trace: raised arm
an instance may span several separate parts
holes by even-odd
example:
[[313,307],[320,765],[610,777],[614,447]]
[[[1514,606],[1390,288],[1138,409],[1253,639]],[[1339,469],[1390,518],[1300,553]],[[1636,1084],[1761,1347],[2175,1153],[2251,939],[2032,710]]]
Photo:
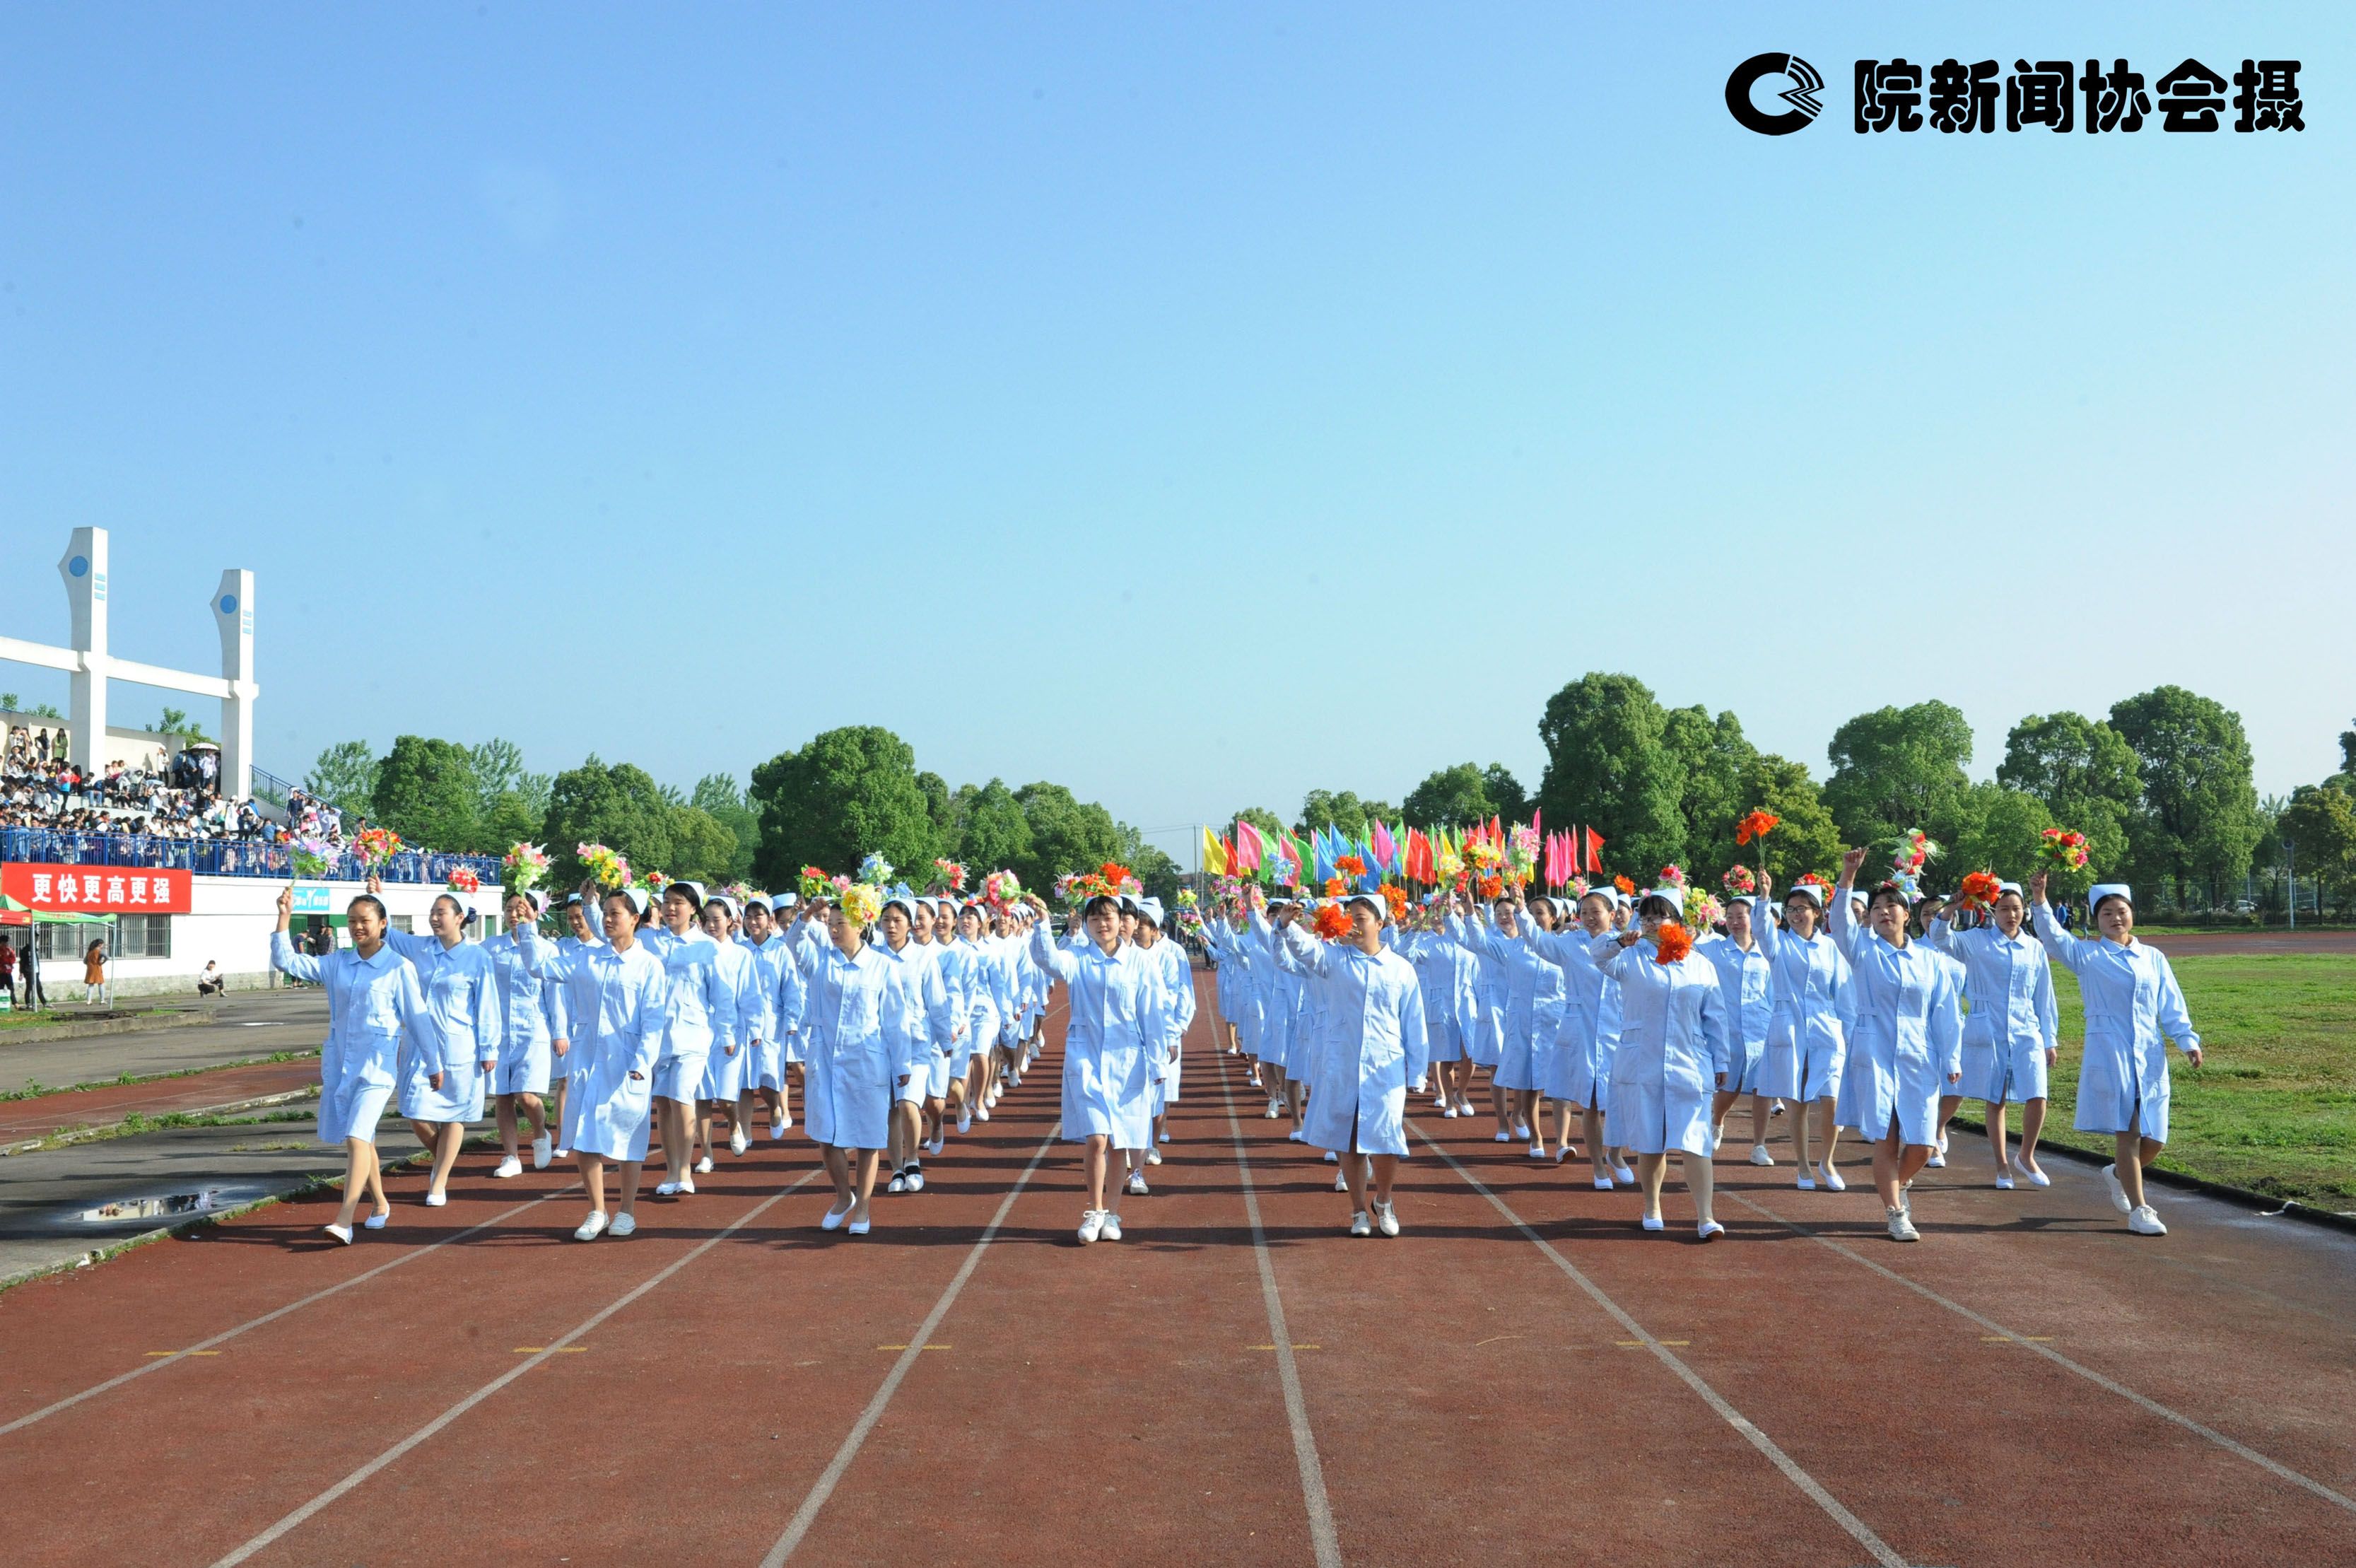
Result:
[[1323,976],[1327,974],[1330,958],[1325,945],[1301,929],[1297,922],[1287,922],[1282,928],[1275,929],[1286,952],[1303,974]]
[[1070,984],[1079,972],[1076,955],[1051,942],[1049,935],[1049,923],[1044,905],[1034,897],[1032,901],[1038,910],[1040,918],[1033,925],[1028,956],[1032,961],[1047,973]]
[[1927,924],[1922,940],[1932,950],[1959,961],[1965,959],[1962,934],[1954,929],[1952,919],[1954,906],[1950,905],[1945,908]]
[[313,983],[321,983],[322,961],[316,956],[299,952],[294,947],[287,931],[283,928],[271,935],[270,961],[273,968],[298,980]]

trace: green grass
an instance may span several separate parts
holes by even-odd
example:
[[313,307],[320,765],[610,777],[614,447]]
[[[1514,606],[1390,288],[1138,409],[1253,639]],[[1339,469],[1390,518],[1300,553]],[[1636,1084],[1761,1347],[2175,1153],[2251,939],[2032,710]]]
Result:
[[[86,1015],[13,1008],[0,1013],[0,1031],[69,1024],[82,1020]],[[118,1013],[146,1016],[161,1015],[177,1010],[165,1007],[136,1008],[124,1007],[114,1010]]]
[[[2163,1168],[2340,1212],[2356,1210],[2356,955],[2340,954],[2169,955],[2204,1049],[2204,1067],[2196,1071],[2171,1047],[2170,1142],[2158,1163]],[[2107,1155],[2114,1149],[2110,1136],[2072,1131],[2083,1021],[2075,977],[2056,964],[2054,973],[2062,1018],[2062,1050],[2051,1084],[2052,1111],[2044,1140]]]

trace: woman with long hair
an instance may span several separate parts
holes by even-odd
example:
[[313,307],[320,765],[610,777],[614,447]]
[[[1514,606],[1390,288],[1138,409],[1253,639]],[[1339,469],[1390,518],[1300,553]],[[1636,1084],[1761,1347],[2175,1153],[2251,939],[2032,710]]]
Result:
[[2190,1017],[2182,992],[2164,954],[2135,938],[2132,892],[2127,884],[2096,884],[2088,895],[2095,937],[2077,937],[2061,927],[2046,899],[2046,874],[2040,870],[2030,883],[2036,933],[2050,953],[2077,975],[2084,1008],[2084,1036],[2074,1125],[2078,1131],[2108,1133],[2115,1138],[2115,1162],[2104,1172],[2112,1200],[2137,1235],[2164,1236],[2167,1229],[2147,1197],[2144,1172],[2167,1144],[2171,1090],[2166,1042],[2171,1037],[2196,1070],[2203,1062],[2202,1045]]
[[1780,929],[1771,909],[1773,879],[1762,870],[1760,894],[1753,905],[1752,927],[1772,967],[1772,1005],[1758,1084],[1761,1093],[1784,1101],[1792,1109],[1792,1131],[1797,1165],[1796,1186],[1802,1190],[1847,1188],[1835,1163],[1838,1132],[1836,1107],[1854,1001],[1849,966],[1838,945],[1822,931],[1824,891],[1815,883],[1798,883],[1783,897],[1783,924]]
[[1869,851],[1860,848],[1845,852],[1830,929],[1850,966],[1856,992],[1855,1022],[1840,1081],[1837,1120],[1873,1140],[1873,1175],[1892,1241],[1912,1242],[1921,1239],[1912,1219],[1910,1184],[1934,1154],[1939,1100],[1961,1076],[1960,965],[1910,938],[1908,889],[1893,881],[1879,885],[1867,898],[1867,926],[1861,929],[1851,916],[1853,879]]
[[354,1221],[364,1192],[373,1209],[363,1228],[380,1230],[391,1218],[375,1144],[377,1124],[394,1090],[402,1050],[422,1048],[427,1028],[424,1001],[414,967],[383,942],[389,923],[380,898],[365,894],[350,901],[346,917],[352,945],[322,957],[297,952],[289,936],[294,894],[291,885],[278,896],[270,957],[273,969],[324,988],[329,1006],[328,1036],[322,1047],[317,1140],[346,1147],[348,1164],[337,1218],[325,1228],[328,1235],[346,1246],[354,1240]]
[[[2041,1188],[2051,1182],[2034,1157],[2047,1110],[2048,1071],[2058,1057],[2058,1009],[2046,950],[2026,930],[2027,906],[2019,885],[2001,882],[1986,926],[1958,930],[1951,906],[1931,921],[1925,941],[1964,965],[1969,1011],[1964,1024],[1960,1095],[1983,1101],[1997,1188],[2011,1189],[2016,1176]],[[2023,1124],[2019,1151],[2007,1156],[2008,1103],[2018,1101],[2022,1106]],[[1950,1105],[1943,1099],[1943,1122]]]

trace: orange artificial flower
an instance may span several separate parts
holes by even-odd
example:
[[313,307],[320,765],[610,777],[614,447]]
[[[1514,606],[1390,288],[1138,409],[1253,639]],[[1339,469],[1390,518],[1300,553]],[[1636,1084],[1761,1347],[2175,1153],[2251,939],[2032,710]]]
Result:
[[1977,909],[1992,907],[2001,892],[2000,880],[1992,872],[1977,871],[1966,875],[1961,882],[1958,899],[1967,909]]
[[1367,875],[1367,868],[1363,859],[1356,855],[1342,855],[1333,862],[1337,869],[1354,878],[1360,878]]
[[1614,876],[1612,880],[1614,887],[1622,895],[1633,895],[1634,886],[1632,880],[1623,875]]
[[1665,921],[1657,928],[1655,939],[1657,950],[1656,963],[1666,964],[1677,962],[1688,956],[1692,948],[1692,937],[1685,926],[1674,921]]
[[1342,877],[1327,878],[1323,887],[1323,893],[1330,897],[1341,897],[1347,890],[1347,885]]
[[1341,904],[1326,904],[1317,910],[1314,918],[1314,929],[1319,936],[1330,940],[1343,938],[1350,934],[1351,919]]
[[1408,897],[1404,889],[1393,885],[1386,884],[1379,889],[1389,909],[1392,920],[1396,923],[1405,918],[1408,904]]
[[1500,876],[1493,874],[1483,878],[1480,886],[1481,895],[1484,899],[1494,901],[1503,897],[1505,890],[1503,880]]
[[1744,815],[1736,825],[1735,841],[1739,846],[1762,837],[1780,824],[1780,818],[1763,810],[1754,809]]

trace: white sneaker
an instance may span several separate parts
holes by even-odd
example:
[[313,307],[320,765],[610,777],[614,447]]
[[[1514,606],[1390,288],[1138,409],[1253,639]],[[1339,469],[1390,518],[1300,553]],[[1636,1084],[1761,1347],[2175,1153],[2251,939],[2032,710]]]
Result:
[[552,1149],[552,1140],[550,1134],[543,1133],[531,1140],[532,1164],[535,1170],[546,1168],[551,1160]]
[[1452,1116],[1454,1112],[1452,1108],[1444,1097],[1435,1097],[1433,1103],[1433,1109],[1445,1114]]
[[379,1214],[371,1214],[361,1221],[362,1228],[372,1230],[380,1230],[386,1228],[391,1219],[390,1211]]
[[424,1206],[437,1208],[445,1206],[447,1202],[446,1193],[427,1192],[423,1199]]
[[1305,1143],[1305,1133],[1303,1129],[1295,1128],[1289,1131],[1287,1136],[1289,1141],[1299,1143]]
[[1453,1105],[1440,1107],[1440,1113],[1444,1119],[1455,1119],[1459,1114]]
[[795,1124],[795,1120],[789,1112],[783,1114],[781,1120],[777,1122],[773,1130],[773,1136],[778,1135],[779,1131],[792,1128]]
[[1508,1130],[1500,1129],[1494,1133],[1493,1141],[1498,1143],[1506,1143],[1512,1141],[1513,1135]]
[[1338,1163],[1339,1156],[1337,1152],[1330,1149],[1323,1152],[1323,1160],[1326,1163]]
[[909,1191],[905,1171],[894,1171],[886,1187],[887,1192],[894,1194],[903,1194]]
[[339,1223],[330,1223],[324,1227],[325,1232],[346,1247],[351,1245],[354,1239],[354,1233],[351,1228]]
[[791,1125],[790,1118],[780,1121],[772,1122],[769,1126],[769,1138],[774,1142],[782,1140],[786,1129]]
[[2131,1214],[2133,1207],[2129,1202],[2116,1174],[2115,1165],[2104,1166],[2102,1174],[2107,1187],[2112,1204],[2121,1214]]
[[2013,1190],[2016,1183],[2009,1172],[2000,1170],[1994,1178],[1994,1187],[1999,1190]]
[[969,1133],[973,1122],[973,1113],[970,1107],[960,1111],[958,1124],[958,1130],[960,1134]]
[[928,1155],[936,1156],[941,1155],[945,1150],[945,1137],[937,1137],[926,1144],[925,1152]]
[[675,1197],[680,1190],[680,1183],[666,1180],[659,1184],[655,1190],[658,1197]]
[[1533,1143],[1526,1152],[1526,1158],[1543,1160],[1548,1157],[1547,1151],[1543,1144]]
[[1265,1119],[1278,1119],[1282,1113],[1280,1102],[1272,1098],[1268,1103],[1265,1112]]
[[1125,1186],[1126,1193],[1134,1196],[1149,1196],[1149,1187],[1145,1177],[1141,1170],[1131,1170],[1129,1174]]
[[2051,1177],[2040,1168],[2032,1169],[2024,1164],[2017,1151],[2008,1157],[2009,1167],[2015,1176],[2037,1187],[2051,1187]]
[[1935,1169],[1944,1168],[1946,1164],[1944,1148],[1935,1148],[1925,1163],[1925,1168]]
[[572,1151],[568,1148],[560,1147],[553,1150],[553,1158],[558,1159],[569,1159],[572,1155]]
[[1080,1243],[1084,1245],[1093,1244],[1101,1237],[1107,1215],[1105,1210],[1087,1209],[1084,1211],[1077,1233]]
[[1798,1174],[1796,1179],[1796,1187],[1798,1190],[1812,1191],[1815,1189],[1816,1184],[1804,1167]]
[[604,1233],[608,1224],[608,1217],[602,1212],[592,1211],[574,1232],[574,1240],[584,1241],[593,1240]]
[[1409,1093],[1419,1095],[1428,1092],[1428,1078],[1419,1078],[1412,1085]]
[[912,1165],[906,1172],[906,1192],[913,1193],[921,1192],[926,1187],[926,1176],[920,1165]]
[[1532,1134],[1529,1126],[1525,1122],[1517,1121],[1515,1124],[1513,1130],[1515,1138],[1525,1141],[1529,1140]]
[[821,1219],[821,1230],[831,1231],[841,1227],[848,1219],[851,1209],[848,1208],[838,1210],[830,1205]]
[[2167,1235],[2167,1229],[2151,1205],[2146,1204],[2133,1209],[2128,1217],[2128,1229],[2136,1234],[2149,1236]]
[[1349,1190],[1345,1174],[1337,1172],[1334,1189],[1338,1192],[1345,1192]]
[[1644,1216],[1641,1221],[1641,1228],[1647,1232],[1658,1232],[1665,1230],[1665,1220],[1657,1216]]
[[691,1176],[683,1176],[678,1185],[678,1192],[681,1195],[693,1195],[697,1190]]
[[1836,1167],[1819,1165],[1819,1179],[1823,1187],[1831,1191],[1846,1191],[1848,1186]]
[[637,1228],[634,1214],[624,1210],[614,1217],[609,1229],[610,1235],[618,1238],[633,1235]]
[[1158,1147],[1148,1149],[1145,1156],[1147,1164],[1158,1166],[1163,1163],[1162,1157]]
[[1609,1175],[1592,1176],[1592,1186],[1597,1190],[1609,1192],[1615,1189],[1615,1183]]
[[1158,1135],[1157,1143],[1167,1144],[1172,1142],[1172,1135],[1166,1128]]
[[740,1125],[733,1129],[730,1140],[730,1146],[733,1154],[741,1157],[747,1153],[749,1146],[749,1139],[744,1126]]
[[497,1166],[492,1174],[495,1178],[503,1179],[517,1177],[522,1174],[523,1167],[519,1159],[514,1156],[508,1156]]
[[712,1174],[714,1168],[713,1161],[709,1155],[700,1158],[696,1163],[693,1168],[695,1174]]
[[1891,1240],[1901,1242],[1912,1242],[1919,1240],[1920,1237],[1906,1209],[1901,1208],[1888,1210],[1888,1232]]
[[1699,1240],[1706,1242],[1724,1234],[1726,1230],[1722,1224],[1712,1219],[1699,1222],[1697,1234]]
[[986,1105],[975,1111],[975,1119],[985,1123],[992,1119],[990,1108]]
[[1772,1167],[1776,1163],[1765,1146],[1761,1144],[1753,1144],[1750,1156],[1750,1162],[1753,1166]]
[[1400,1226],[1396,1215],[1393,1201],[1375,1200],[1374,1216],[1376,1231],[1384,1238],[1396,1238],[1400,1232]]
[[1117,1212],[1108,1210],[1104,1213],[1100,1231],[1100,1239],[1107,1241],[1118,1241],[1123,1239],[1120,1217]]
[[1373,1227],[1367,1213],[1361,1211],[1354,1212],[1348,1230],[1348,1234],[1354,1237],[1367,1237],[1373,1235]]

